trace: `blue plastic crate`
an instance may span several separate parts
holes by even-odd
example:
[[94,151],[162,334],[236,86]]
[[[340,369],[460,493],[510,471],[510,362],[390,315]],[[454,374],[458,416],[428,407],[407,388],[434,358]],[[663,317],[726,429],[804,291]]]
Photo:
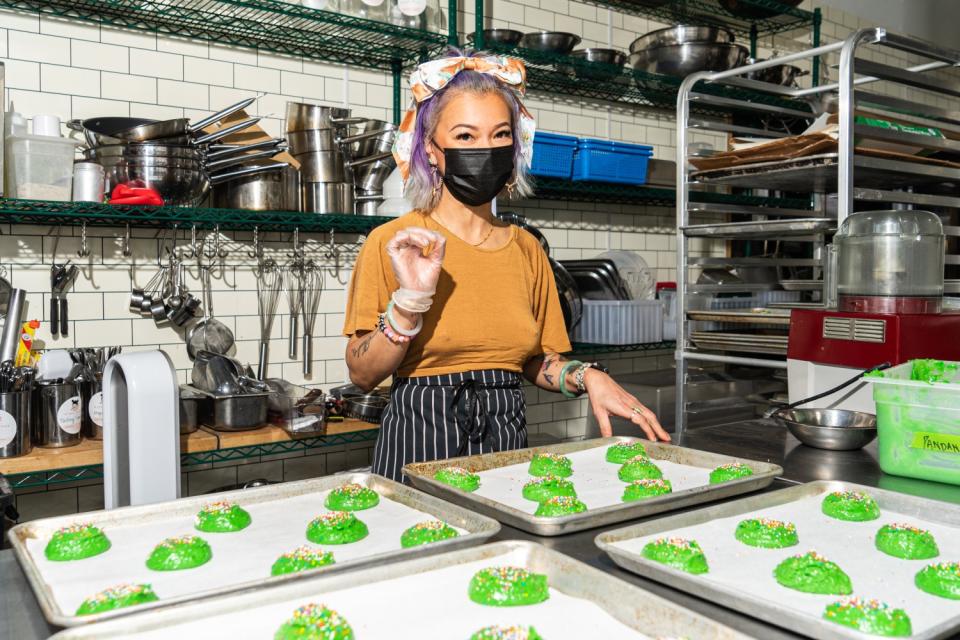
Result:
[[534,137],[532,165],[530,171],[532,175],[545,177],[570,178],[573,166],[573,161],[578,142],[577,137],[543,132],[537,132]]
[[648,160],[653,155],[652,146],[591,139],[580,139],[574,158],[572,177],[573,181],[590,181],[637,185],[646,184]]

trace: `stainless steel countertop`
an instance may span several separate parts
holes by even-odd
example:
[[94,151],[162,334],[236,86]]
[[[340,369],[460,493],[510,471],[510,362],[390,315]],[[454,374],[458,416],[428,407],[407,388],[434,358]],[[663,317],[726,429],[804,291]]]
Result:
[[[876,463],[876,442],[862,450],[850,452],[830,452],[804,447],[782,427],[772,421],[754,420],[697,429],[687,432],[680,445],[780,464],[785,468],[784,478],[776,481],[769,490],[814,480],[842,480],[960,504],[960,487],[885,475]],[[622,570],[594,545],[593,540],[604,527],[553,538],[542,538],[505,526],[494,540],[515,539],[532,540],[585,562],[661,596],[758,638],[778,640],[802,637]],[[57,629],[46,624],[11,550],[0,551],[0,640],[32,640],[46,638]],[[606,529],[620,528],[630,523],[622,523]]]

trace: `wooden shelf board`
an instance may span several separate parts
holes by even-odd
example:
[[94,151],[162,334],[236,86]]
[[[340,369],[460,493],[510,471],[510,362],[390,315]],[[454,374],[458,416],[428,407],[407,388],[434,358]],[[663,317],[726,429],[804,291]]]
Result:
[[[220,443],[219,448],[224,449],[259,445],[308,438],[318,436],[312,435],[296,436],[292,437],[279,427],[269,425],[255,430],[236,432],[210,432],[216,434]],[[374,429],[378,429],[379,425],[351,419],[346,419],[341,422],[327,422],[326,435],[338,435]]]

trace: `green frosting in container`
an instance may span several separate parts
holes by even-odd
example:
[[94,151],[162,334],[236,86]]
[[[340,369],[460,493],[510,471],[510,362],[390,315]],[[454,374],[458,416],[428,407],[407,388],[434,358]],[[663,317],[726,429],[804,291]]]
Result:
[[583,512],[587,510],[586,506],[583,502],[576,498],[571,496],[555,496],[539,504],[535,512],[534,516],[554,517],[558,517]]
[[336,612],[324,606],[312,603],[303,606],[294,611],[293,616],[281,625],[274,635],[274,640],[353,640],[355,636],[351,627],[347,621]]
[[663,476],[661,469],[649,460],[644,454],[640,456],[636,456],[622,465],[618,472],[618,477],[621,481],[628,482],[644,479],[659,479]]
[[548,475],[531,480],[524,484],[522,491],[522,495],[525,499],[537,502],[543,502],[553,497],[562,496],[576,497],[576,492],[572,482],[563,478]]
[[466,492],[472,492],[477,490],[480,486],[480,476],[458,466],[452,466],[440,469],[434,474],[433,478],[438,481],[449,485]]
[[200,531],[209,533],[232,532],[240,531],[250,525],[252,521],[250,514],[238,505],[223,501],[204,506],[195,518],[195,528]]
[[169,538],[158,544],[151,553],[146,562],[147,568],[156,571],[172,571],[189,569],[201,566],[212,558],[212,551],[208,543],[200,537],[188,535],[178,537]]
[[315,549],[305,546],[301,546],[292,552],[281,555],[273,564],[271,568],[271,575],[275,576],[304,571],[334,564],[335,560],[332,552],[325,552],[319,549]]
[[798,545],[799,541],[795,524],[766,518],[758,519],[747,519],[739,522],[735,532],[736,539],[745,544],[755,547],[775,549]]
[[748,466],[738,462],[734,462],[718,466],[710,473],[709,480],[710,484],[718,484],[753,475],[752,469]]
[[84,600],[75,612],[79,616],[97,614],[116,609],[133,606],[159,600],[150,585],[145,584],[125,584],[108,588]]
[[637,456],[647,456],[647,452],[644,446],[640,441],[634,442],[619,442],[609,447],[606,452],[606,461],[617,464],[622,464]]
[[571,460],[567,457],[562,455],[550,453],[535,453],[532,458],[529,466],[528,473],[534,476],[544,476],[569,477],[573,473]]
[[55,561],[68,561],[84,559],[104,553],[111,547],[111,543],[102,530],[90,524],[76,524],[56,530],[45,548],[45,555],[48,560]]
[[952,383],[957,376],[958,370],[958,365],[953,362],[945,362],[941,360],[925,359],[919,359],[911,361],[911,373],[910,380],[925,382],[930,384],[937,383]]
[[363,510],[375,507],[379,504],[379,496],[375,491],[356,483],[349,483],[335,489],[328,494],[325,501],[325,506],[329,509],[335,511],[350,511]]
[[639,479],[631,482],[625,489],[622,498],[622,502],[628,502],[646,499],[657,496],[672,493],[672,486],[669,480],[663,479]]
[[532,626],[490,626],[479,630],[470,636],[470,640],[543,640],[542,636],[540,636]]
[[458,537],[459,533],[455,529],[444,522],[439,520],[432,520],[419,523],[405,530],[401,536],[401,547],[408,548],[428,544]]
[[929,565],[916,574],[915,581],[916,586],[923,591],[932,595],[953,600],[960,600],[960,562],[952,562],[950,563],[941,563]]
[[642,550],[642,555],[648,559],[693,574],[703,574],[709,571],[707,560],[697,541],[674,537],[676,538],[661,538],[646,544]]
[[839,595],[847,595],[853,592],[849,576],[839,566],[816,553],[814,550],[805,554],[788,557],[775,568],[774,575],[777,581],[783,586],[807,593]]
[[549,597],[547,576],[530,572],[522,568],[509,566],[485,568],[479,571],[471,578],[468,589],[469,598],[478,604],[492,606],[517,606],[537,604],[546,601]]
[[309,523],[306,534],[308,540],[317,544],[348,544],[365,538],[369,533],[368,526],[351,513],[342,511],[334,511],[319,516]]
[[822,502],[822,512],[826,515],[840,520],[861,522],[880,518],[880,511],[878,505],[872,497],[863,493],[851,491],[837,491],[827,495]]
[[893,523],[882,526],[877,532],[875,539],[876,548],[882,552],[895,557],[906,559],[928,559],[937,557],[939,553],[939,548],[932,534],[928,531],[917,528],[907,524],[899,523]]
[[892,637],[906,637],[912,635],[912,629],[911,620],[904,610],[892,608],[886,604],[875,600],[862,600],[858,598],[849,598],[827,605],[823,614],[823,618],[829,621],[855,629],[863,633],[874,635]]

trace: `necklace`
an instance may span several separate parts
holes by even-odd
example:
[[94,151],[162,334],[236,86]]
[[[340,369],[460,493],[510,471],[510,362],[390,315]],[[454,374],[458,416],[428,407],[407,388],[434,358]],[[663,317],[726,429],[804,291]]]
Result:
[[[488,230],[484,236],[479,242],[473,243],[463,240],[473,247],[478,247],[486,243],[492,234],[495,228],[494,224],[490,224]],[[445,224],[437,211],[433,211],[433,215],[439,224],[452,233],[453,233],[447,224]]]

